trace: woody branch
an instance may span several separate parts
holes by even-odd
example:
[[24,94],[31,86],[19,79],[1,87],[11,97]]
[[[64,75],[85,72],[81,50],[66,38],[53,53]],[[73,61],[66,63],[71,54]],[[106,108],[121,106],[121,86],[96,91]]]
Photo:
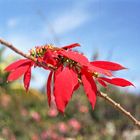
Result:
[[[129,112],[125,109],[118,103],[116,102],[112,99],[106,94],[102,92],[99,92],[98,90],[98,96],[105,100],[110,104],[116,109],[122,113],[134,123],[134,125],[136,125],[140,130],[140,121],[139,121]],[[47,66],[48,67],[52,69],[53,70],[57,69],[51,65],[47,65],[43,63],[38,62],[36,58],[31,57],[31,56],[24,53],[8,42],[2,39],[0,39],[0,44],[1,44],[7,47],[16,53],[22,56],[35,62],[39,64],[40,66],[45,67]]]
[[122,113],[130,119],[134,124],[134,125],[138,126],[139,130],[140,128],[140,121],[139,121],[129,112],[125,109],[118,103],[112,99],[106,94],[102,92],[99,92],[98,90],[98,95],[105,100],[110,104],[114,107],[112,108],[114,108]]

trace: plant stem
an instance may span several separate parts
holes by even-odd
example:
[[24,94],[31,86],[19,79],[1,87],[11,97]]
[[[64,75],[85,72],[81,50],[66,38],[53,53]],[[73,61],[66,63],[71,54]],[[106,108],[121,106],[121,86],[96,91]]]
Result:
[[134,125],[138,126],[139,130],[140,128],[140,121],[139,121],[133,116],[132,115],[132,114],[123,108],[120,104],[116,102],[106,94],[102,92],[99,92],[98,90],[98,96],[104,99],[105,100],[114,107],[114,108],[122,113],[131,120],[134,124]]

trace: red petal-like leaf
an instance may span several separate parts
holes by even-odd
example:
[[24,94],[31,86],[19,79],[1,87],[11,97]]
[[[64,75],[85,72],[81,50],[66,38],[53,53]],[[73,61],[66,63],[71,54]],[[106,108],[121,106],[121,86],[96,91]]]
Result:
[[51,71],[48,77],[47,86],[47,91],[48,103],[50,107],[51,104],[51,85],[53,72]]
[[55,66],[57,64],[56,59],[53,58],[57,57],[57,54],[56,53],[49,50],[47,50],[47,51],[44,55],[43,60],[47,63],[51,64]]
[[103,69],[114,71],[123,70],[121,69],[126,69],[126,68],[119,64],[113,62],[105,61],[95,61],[91,62],[92,65]]
[[31,65],[25,73],[24,76],[24,86],[26,90],[26,93],[28,91],[30,83],[31,77]]
[[107,85],[104,81],[99,78],[97,78],[97,80],[103,87],[107,87]]
[[100,77],[100,79],[107,82],[111,84],[115,84],[114,85],[123,87],[130,86],[135,86],[129,81],[121,78],[117,78],[109,79],[104,77]]
[[77,52],[70,51],[66,51],[62,50],[64,51],[59,51],[60,54],[66,57],[79,63],[80,64],[82,65],[80,66],[87,66],[87,65],[89,62],[87,58],[83,55]]
[[27,59],[21,59],[19,60],[14,62],[5,68],[5,71],[9,71],[7,72],[14,70],[21,65],[31,62],[33,62],[31,60]]
[[79,43],[75,43],[73,44],[72,44],[62,47],[62,49],[67,49],[65,50],[70,49],[81,45]]
[[80,85],[78,81],[78,77],[76,72],[72,69],[69,69],[69,71],[71,75],[72,79],[71,77],[72,82],[71,80],[72,84],[72,85],[73,89],[72,87],[73,91],[73,92],[78,89]]
[[65,105],[62,99],[61,93],[60,93],[58,84],[60,84],[59,81],[58,76],[59,78],[59,74],[61,74],[63,69],[61,68],[63,67],[59,67],[54,73],[54,92],[55,102],[57,107],[60,112],[64,112],[65,106]]
[[79,88],[80,84],[78,82],[76,86],[75,86],[73,91],[75,91]]
[[19,67],[15,70],[10,73],[7,80],[10,81],[16,80],[25,73],[28,69],[30,65],[23,65]]
[[96,98],[97,88],[95,82],[93,78],[87,75],[82,74],[81,78],[82,80],[85,92],[91,104],[93,109],[94,109],[95,104],[96,102]]
[[96,72],[102,74],[103,74],[110,77],[113,76],[111,72],[112,71],[107,70],[94,66],[90,64],[88,64],[88,70],[92,72]]
[[78,79],[76,73],[75,74],[73,70],[68,68],[69,67],[65,67],[62,71],[62,72],[57,73],[59,74],[55,74],[54,92],[55,99],[58,110],[63,113],[67,104],[69,101],[73,93],[74,89],[78,82]]
[[62,64],[57,68],[56,72],[55,70],[54,78],[55,80],[55,75],[57,75],[62,72],[63,68],[64,68]]

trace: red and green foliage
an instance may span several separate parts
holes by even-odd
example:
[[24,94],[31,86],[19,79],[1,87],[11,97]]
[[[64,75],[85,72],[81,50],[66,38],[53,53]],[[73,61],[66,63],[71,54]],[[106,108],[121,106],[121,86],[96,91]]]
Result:
[[[96,102],[96,98],[98,90],[96,83],[99,82],[103,87],[107,87],[107,83],[122,87],[134,85],[132,83],[124,79],[120,78],[113,78],[113,76],[112,71],[116,71],[121,70],[126,68],[124,67],[119,64],[113,62],[105,61],[95,61],[91,62],[82,54],[76,51],[73,51],[72,48],[79,46],[81,46],[77,43],[60,48],[58,48],[51,45],[47,45],[35,48],[30,51],[30,56],[31,56],[37,59],[37,62],[31,61],[33,60],[23,59],[19,60],[9,65],[5,70],[9,72],[11,72],[10,73],[7,80],[10,81],[16,80],[23,75],[24,75],[24,86],[27,92],[30,84],[31,74],[31,68],[34,67],[41,67],[43,63],[43,68],[50,71],[49,77],[47,83],[47,93],[49,106],[51,103],[51,95],[54,95],[55,99],[55,102],[57,107],[60,112],[64,113],[65,109],[71,98],[74,92],[74,91],[78,89],[80,85],[83,85],[86,94],[93,108],[93,110]],[[52,71],[52,67],[54,68]]]

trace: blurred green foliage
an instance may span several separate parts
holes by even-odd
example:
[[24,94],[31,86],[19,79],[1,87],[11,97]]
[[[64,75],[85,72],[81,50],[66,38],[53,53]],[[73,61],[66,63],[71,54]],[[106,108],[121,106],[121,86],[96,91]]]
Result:
[[[94,111],[92,110],[90,105],[84,92],[82,86],[77,90],[68,106],[64,115],[58,113],[54,103],[52,103],[52,107],[48,109],[47,98],[45,93],[41,93],[35,89],[30,89],[29,93],[26,93],[22,86],[17,82],[10,83],[6,83],[6,77],[9,75],[3,71],[5,66],[9,63],[10,59],[3,60],[2,56],[3,49],[0,50],[0,140],[88,140],[126,140],[124,139],[130,140],[131,136],[135,140],[140,140],[140,131],[124,116],[113,108],[107,103],[103,100],[99,98],[97,99],[97,103]],[[137,118],[140,118],[140,96],[132,94],[126,93],[121,93],[121,91],[116,88],[110,87],[110,91],[109,96],[122,105],[129,111]],[[105,92],[105,89],[101,89]]]

